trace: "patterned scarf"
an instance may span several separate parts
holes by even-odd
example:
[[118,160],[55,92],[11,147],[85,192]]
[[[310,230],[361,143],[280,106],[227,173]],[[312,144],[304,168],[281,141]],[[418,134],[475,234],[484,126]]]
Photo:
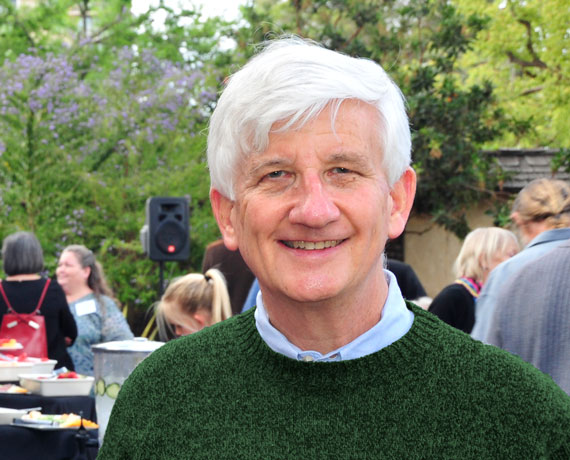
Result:
[[478,282],[471,278],[463,277],[462,277],[455,280],[455,283],[461,285],[466,288],[469,293],[475,298],[478,298],[482,286]]

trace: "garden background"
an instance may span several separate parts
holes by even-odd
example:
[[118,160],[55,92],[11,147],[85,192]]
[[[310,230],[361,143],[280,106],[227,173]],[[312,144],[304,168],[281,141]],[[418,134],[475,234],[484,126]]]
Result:
[[[200,268],[205,245],[219,237],[208,200],[209,180],[205,158],[207,123],[226,78],[253,54],[258,43],[288,32],[317,40],[329,48],[375,60],[384,66],[406,94],[412,130],[414,166],[420,180],[413,213],[430,216],[433,222],[462,237],[469,231],[465,213],[475,204],[491,198],[494,205],[489,211],[498,225],[508,225],[509,196],[501,190],[507,176],[494,157],[483,152],[498,148],[546,147],[557,150],[551,169],[570,170],[570,82],[570,4],[564,0],[325,0],[246,0],[236,21],[205,17],[189,1],[178,7],[161,1],[142,14],[133,14],[130,0],[62,0],[28,1],[29,6],[16,6],[13,0],[0,0],[0,239],[17,230],[35,231],[44,248],[47,273],[53,276],[60,251],[68,244],[83,243],[96,253],[136,335],[142,334],[148,308],[157,300],[158,265],[143,254],[139,233],[145,221],[145,201],[152,196],[186,196],[190,202],[191,254],[187,261],[165,264],[165,279]],[[157,11],[165,21],[156,23]]]

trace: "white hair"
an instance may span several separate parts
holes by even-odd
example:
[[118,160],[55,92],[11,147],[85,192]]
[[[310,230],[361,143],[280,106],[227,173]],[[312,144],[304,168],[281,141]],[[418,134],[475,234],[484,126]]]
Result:
[[212,187],[228,198],[235,199],[234,187],[238,161],[254,153],[262,153],[268,146],[268,138],[276,122],[283,122],[278,131],[282,132],[292,129],[298,129],[316,117],[327,107],[331,107],[331,123],[333,131],[336,113],[344,100],[358,100],[374,106],[379,114],[378,133],[382,148],[384,168],[390,187],[399,179],[411,161],[411,136],[402,93],[380,65],[369,59],[355,58],[327,49],[313,42],[296,37],[289,37],[267,42],[260,53],[254,57],[240,70],[230,77],[210,121],[207,154]]

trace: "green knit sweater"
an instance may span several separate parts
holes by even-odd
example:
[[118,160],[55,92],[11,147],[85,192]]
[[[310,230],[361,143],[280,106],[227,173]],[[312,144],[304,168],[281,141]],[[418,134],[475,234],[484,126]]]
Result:
[[116,402],[98,459],[417,459],[570,459],[570,398],[547,377],[530,365],[500,349],[476,342],[465,334],[446,325],[429,313],[408,304],[416,316],[412,328],[402,339],[378,352],[356,360],[329,363],[301,362],[287,358],[270,350],[257,333],[252,310],[196,334],[169,342],[143,361],[125,383]]

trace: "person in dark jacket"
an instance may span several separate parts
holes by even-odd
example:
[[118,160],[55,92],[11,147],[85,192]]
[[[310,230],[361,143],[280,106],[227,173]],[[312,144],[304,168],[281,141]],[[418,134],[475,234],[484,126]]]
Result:
[[218,269],[225,278],[230,299],[232,311],[232,316],[240,313],[248,295],[250,289],[254,280],[253,274],[243,259],[239,250],[233,251],[226,248],[222,239],[219,239],[209,244],[206,249],[203,260],[202,267],[202,273],[205,274],[209,269],[214,268]]
[[450,325],[465,332],[470,333],[475,321],[475,303],[481,289],[492,269],[505,260],[519,252],[519,245],[515,234],[508,230],[496,227],[482,227],[474,230],[467,235],[454,265],[454,271],[457,278],[453,283],[445,287],[433,300],[428,310]]
[[[5,294],[13,309],[18,313],[32,313],[37,305],[47,280],[39,274],[44,268],[43,251],[39,242],[35,235],[29,232],[17,232],[5,238],[2,249],[3,267],[6,278],[2,283]],[[51,280],[44,299],[39,311],[45,318],[48,357],[57,361],[56,368],[65,367],[73,371],[74,365],[67,351],[67,347],[74,343],[77,336],[77,327],[68,305],[64,292],[56,280]],[[0,323],[8,309],[4,298],[0,295]]]

